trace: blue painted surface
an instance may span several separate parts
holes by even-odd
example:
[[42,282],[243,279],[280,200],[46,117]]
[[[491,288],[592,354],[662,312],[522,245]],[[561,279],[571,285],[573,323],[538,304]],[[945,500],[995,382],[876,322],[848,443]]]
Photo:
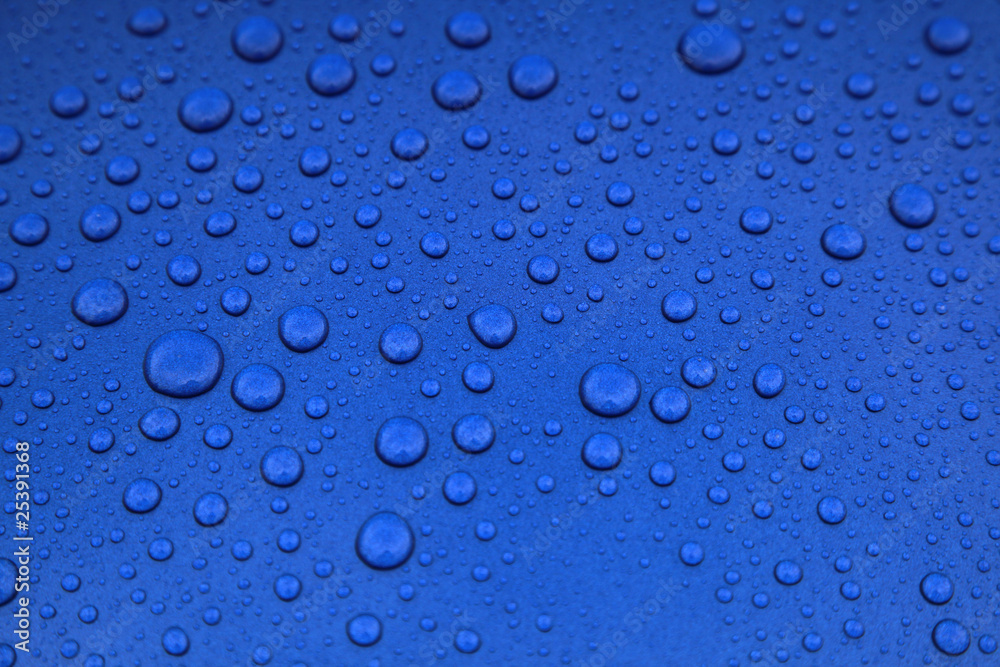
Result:
[[[308,2],[93,3],[5,3],[0,51],[0,435],[5,475],[0,543],[0,665],[109,665],[995,665],[1000,634],[1000,446],[997,442],[1000,239],[997,209],[997,7],[991,3],[738,1],[608,3]],[[13,649],[19,597],[30,596],[30,652]],[[29,592],[16,592],[16,537],[30,536]],[[19,501],[30,504],[29,530],[17,530]]]

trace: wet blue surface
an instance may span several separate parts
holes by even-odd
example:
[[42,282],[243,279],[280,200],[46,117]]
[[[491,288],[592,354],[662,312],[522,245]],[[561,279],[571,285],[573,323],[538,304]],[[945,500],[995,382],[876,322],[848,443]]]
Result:
[[[1000,446],[997,441],[1000,238],[996,35],[1000,19],[996,3],[734,1],[607,3],[228,2],[4,3],[0,116],[0,424],[5,478],[0,543],[0,665],[110,665],[996,665],[1000,625]],[[32,536],[28,592],[16,591],[16,536]],[[14,613],[29,596],[30,642],[17,651]],[[28,474],[29,529],[17,523],[19,473]],[[18,467],[18,442],[30,443],[29,473]]]

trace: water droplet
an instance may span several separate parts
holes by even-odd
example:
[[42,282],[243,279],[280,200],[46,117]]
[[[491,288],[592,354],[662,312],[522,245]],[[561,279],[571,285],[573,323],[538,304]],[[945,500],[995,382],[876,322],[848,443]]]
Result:
[[421,351],[423,346],[422,338],[417,330],[411,325],[404,323],[397,323],[391,325],[384,330],[380,337],[379,344],[379,350],[382,356],[388,361],[395,364],[405,364],[417,358]]
[[408,417],[398,416],[386,420],[377,431],[374,444],[376,454],[381,461],[393,467],[407,467],[413,465],[423,459],[427,452],[429,442],[427,432],[420,423]]
[[511,89],[519,96],[526,99],[537,99],[547,94],[556,86],[559,76],[556,68],[552,61],[541,55],[534,54],[521,57],[510,66],[508,73],[508,79]]
[[231,44],[234,52],[243,59],[252,62],[265,62],[275,57],[282,48],[284,38],[281,28],[270,18],[263,16],[252,16],[244,19],[234,28],[231,34]]
[[601,417],[617,417],[626,414],[634,408],[639,400],[641,391],[639,379],[633,372],[620,365],[609,363],[602,363],[592,367],[585,372],[580,381],[579,393],[582,404],[591,412]]
[[467,317],[470,329],[480,343],[487,347],[495,349],[503,348],[512,341],[517,331],[517,322],[512,312],[504,306],[497,304],[490,304],[477,309]]
[[284,397],[285,389],[284,377],[274,368],[265,364],[252,364],[242,369],[234,376],[231,387],[231,395],[235,402],[245,409],[256,412],[270,410],[279,404]]
[[894,218],[906,227],[915,228],[921,228],[930,224],[936,216],[936,203],[930,192],[918,184],[903,184],[895,189],[891,194],[889,203],[891,212]]
[[118,320],[126,313],[129,303],[127,294],[122,286],[114,280],[99,278],[87,282],[80,287],[74,295],[71,306],[74,316],[82,322],[91,326],[104,326]]
[[122,498],[123,505],[128,511],[138,514],[147,513],[155,509],[160,503],[162,496],[162,492],[157,482],[144,478],[135,479],[125,488]]
[[335,96],[343,93],[350,89],[354,82],[356,75],[353,65],[340,54],[325,54],[314,59],[310,64],[307,71],[307,81],[309,85],[316,93],[326,96]]
[[223,90],[213,87],[203,87],[190,92],[182,99],[178,108],[178,117],[182,124],[190,130],[201,133],[215,130],[225,125],[231,116],[233,109],[233,102],[230,96]]
[[858,258],[864,253],[867,245],[866,239],[862,232],[856,228],[846,224],[835,224],[826,228],[821,239],[821,244],[824,251],[833,258],[846,260]]
[[280,339],[289,350],[296,352],[303,353],[313,350],[324,343],[329,331],[329,324],[323,313],[313,306],[304,305],[291,308],[280,317],[278,330]]
[[650,401],[650,408],[654,416],[663,423],[676,423],[681,421],[689,414],[691,407],[691,402],[686,392],[677,387],[665,387],[656,391]]
[[300,455],[292,448],[285,446],[276,446],[267,451],[261,459],[260,464],[261,477],[270,484],[280,487],[288,487],[297,483],[301,478],[304,472],[304,465]]
[[408,560],[414,549],[415,541],[412,531],[406,521],[397,514],[389,512],[380,512],[371,516],[359,529],[355,543],[355,551],[360,560],[373,569],[386,570],[401,566]]
[[47,218],[34,213],[28,213],[18,216],[9,226],[8,233],[12,240],[22,246],[34,246],[39,244],[47,238],[49,233],[49,224]]
[[474,75],[461,70],[454,70],[445,73],[436,79],[432,87],[432,94],[435,101],[441,108],[451,111],[458,111],[470,108],[478,102],[482,94],[482,86]]
[[490,23],[478,12],[464,11],[451,16],[446,23],[446,33],[448,37],[455,45],[465,48],[475,48],[484,44],[490,39],[491,33]]
[[726,26],[716,22],[711,25],[701,22],[687,29],[680,38],[677,49],[681,61],[694,71],[704,74],[718,74],[731,70],[742,61],[745,51],[743,42],[739,35]]
[[218,381],[222,373],[224,360],[221,348],[215,340],[201,333],[184,330],[175,330],[159,336],[147,348],[143,363],[143,371],[147,384],[158,393],[177,398],[189,398],[200,395],[212,389]]
[[604,471],[616,468],[620,463],[623,453],[620,441],[612,435],[605,433],[598,433],[589,437],[585,442],[582,448],[581,455],[582,459],[587,466],[595,470]]
[[926,28],[925,37],[929,46],[935,51],[941,54],[950,55],[962,52],[969,46],[972,40],[972,32],[969,26],[963,21],[954,17],[944,16],[933,20]]

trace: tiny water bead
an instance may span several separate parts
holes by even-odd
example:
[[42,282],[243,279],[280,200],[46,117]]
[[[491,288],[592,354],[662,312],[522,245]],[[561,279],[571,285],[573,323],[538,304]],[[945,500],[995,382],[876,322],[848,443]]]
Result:
[[803,572],[801,567],[793,561],[788,560],[784,560],[777,563],[774,568],[774,577],[780,583],[786,586],[792,586],[798,584],[803,579]]
[[617,243],[612,236],[604,233],[600,233],[592,236],[586,241],[586,253],[588,257],[594,261],[603,263],[612,261],[618,255],[619,249]]
[[72,118],[77,116],[84,112],[88,106],[88,98],[84,92],[79,88],[73,85],[69,85],[60,88],[52,93],[49,102],[49,107],[54,114],[62,118]]
[[226,289],[220,296],[220,306],[225,313],[232,316],[237,317],[243,314],[249,309],[251,302],[251,295],[245,288],[234,286]]
[[475,498],[477,491],[477,486],[475,480],[469,473],[462,471],[458,471],[448,475],[442,486],[442,492],[447,501],[453,505],[464,505],[469,503]]
[[366,229],[373,227],[378,223],[382,215],[381,209],[374,205],[370,204],[364,204],[356,209],[354,216],[355,223],[361,228]]
[[101,454],[110,450],[114,445],[116,440],[113,432],[105,428],[99,428],[90,435],[88,442],[88,449],[96,454]]
[[174,626],[165,630],[161,638],[161,644],[165,652],[169,655],[178,657],[186,655],[190,647],[190,641],[185,631],[178,627]]
[[493,388],[495,380],[495,376],[490,366],[482,362],[475,361],[470,363],[463,369],[462,380],[465,387],[471,391],[478,393],[483,393],[487,392]]
[[559,276],[560,270],[558,262],[550,256],[546,255],[539,255],[534,257],[528,262],[527,269],[528,275],[534,282],[545,285],[553,283]]
[[872,96],[875,92],[877,87],[876,82],[873,76],[866,72],[856,72],[848,76],[844,84],[845,90],[850,96],[859,99],[866,99]]
[[128,30],[134,34],[141,37],[151,37],[159,34],[165,30],[168,24],[167,16],[159,8],[150,6],[141,8],[131,14],[126,23]]
[[171,259],[167,265],[167,274],[173,283],[179,286],[186,287],[195,284],[201,276],[202,271],[200,263],[193,257],[189,255],[178,255]]
[[205,220],[203,224],[203,228],[208,235],[216,238],[225,236],[233,232],[237,225],[237,221],[234,215],[227,211],[218,211],[209,215]]
[[0,261],[0,293],[8,291],[17,285],[17,271],[13,266],[6,262]]
[[664,487],[672,485],[676,478],[676,471],[673,465],[668,462],[663,461],[659,461],[650,466],[649,472],[649,478],[652,483],[660,487]]
[[628,413],[637,405],[641,392],[639,379],[632,371],[618,364],[604,363],[589,368],[580,379],[579,395],[584,408],[601,417],[618,417]]
[[702,563],[704,559],[705,555],[703,547],[699,544],[694,542],[689,542],[682,545],[679,552],[679,556],[682,563],[688,566],[694,567]]
[[846,517],[846,507],[842,500],[833,496],[827,496],[820,500],[817,506],[817,513],[820,519],[825,523],[833,525],[841,523]]
[[209,447],[213,449],[224,449],[232,442],[233,438],[232,430],[227,426],[223,424],[214,424],[205,430],[203,436],[203,442]]
[[314,145],[305,148],[300,155],[299,160],[299,169],[302,174],[309,177],[316,177],[325,173],[330,167],[332,163],[332,159],[330,153],[322,146]]
[[920,590],[921,594],[927,602],[936,605],[942,605],[947,603],[952,599],[954,592],[954,586],[952,582],[946,575],[939,573],[930,573],[923,578],[920,583]]
[[421,238],[420,245],[421,251],[430,258],[436,259],[440,259],[447,255],[450,245],[446,237],[439,232],[429,232]]
[[294,575],[290,574],[282,574],[275,579],[273,585],[273,590],[276,597],[280,600],[286,602],[291,602],[297,599],[300,595],[302,591],[302,584],[300,579]]
[[367,519],[358,531],[355,542],[355,551],[359,559],[370,568],[377,570],[387,570],[396,568],[404,564],[410,557],[415,547],[415,540],[412,530],[406,521],[397,514],[390,512],[378,512]]
[[650,399],[650,408],[654,416],[662,422],[670,424],[680,422],[691,412],[691,400],[685,391],[677,387],[665,387],[656,391]]

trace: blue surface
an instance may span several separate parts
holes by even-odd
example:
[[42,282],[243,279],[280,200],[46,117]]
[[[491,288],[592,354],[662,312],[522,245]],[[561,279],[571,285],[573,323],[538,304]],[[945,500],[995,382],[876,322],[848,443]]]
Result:
[[[0,544],[0,665],[695,665],[997,665],[1000,618],[1000,446],[997,441],[1000,236],[998,206],[997,3],[720,1],[611,3],[301,2],[99,3],[4,3],[0,116],[0,430],[5,476]],[[30,537],[29,592],[15,592],[17,537]],[[16,651],[15,610],[29,609],[30,641]],[[17,530],[19,501],[30,504],[29,530]]]

